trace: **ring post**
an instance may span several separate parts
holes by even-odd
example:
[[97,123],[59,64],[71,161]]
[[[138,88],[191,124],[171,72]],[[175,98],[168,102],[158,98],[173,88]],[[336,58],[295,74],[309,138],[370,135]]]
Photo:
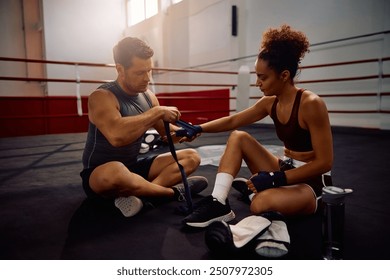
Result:
[[237,99],[236,111],[239,112],[244,110],[248,108],[249,106],[250,84],[250,70],[248,66],[246,65],[242,65],[239,69],[238,75],[237,88],[238,89],[237,94]]
[[78,64],[75,65],[76,71],[76,96],[77,108],[77,112],[79,116],[83,116],[82,103],[81,95],[80,90],[80,76]]

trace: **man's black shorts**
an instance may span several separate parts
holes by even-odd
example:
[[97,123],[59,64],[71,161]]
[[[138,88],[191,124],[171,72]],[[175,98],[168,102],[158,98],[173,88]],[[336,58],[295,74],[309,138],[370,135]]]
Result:
[[[155,156],[151,156],[143,158],[138,159],[136,163],[130,166],[125,166],[133,173],[135,173],[141,176],[147,180],[151,166],[154,160],[157,156],[158,155],[153,155]],[[80,175],[82,179],[82,184],[84,191],[89,198],[99,198],[101,199],[102,197],[94,192],[91,188],[89,184],[89,179],[91,174],[96,167],[91,168],[85,169],[81,171]]]

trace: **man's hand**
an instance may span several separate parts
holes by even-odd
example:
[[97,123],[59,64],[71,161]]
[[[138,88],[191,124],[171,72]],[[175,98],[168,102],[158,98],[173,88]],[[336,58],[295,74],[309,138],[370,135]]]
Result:
[[164,114],[163,117],[163,121],[174,123],[180,118],[181,114],[177,107],[171,106],[160,106],[160,109],[163,110]]

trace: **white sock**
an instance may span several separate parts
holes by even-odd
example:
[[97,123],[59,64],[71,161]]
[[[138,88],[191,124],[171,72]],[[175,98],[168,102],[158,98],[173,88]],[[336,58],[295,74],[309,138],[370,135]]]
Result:
[[233,176],[227,173],[217,173],[214,187],[213,191],[211,195],[215,198],[221,203],[225,205],[226,201],[227,198],[230,191],[233,180]]

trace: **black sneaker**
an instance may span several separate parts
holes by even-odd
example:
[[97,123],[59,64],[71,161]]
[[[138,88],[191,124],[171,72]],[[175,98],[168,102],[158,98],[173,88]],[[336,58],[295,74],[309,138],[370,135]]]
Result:
[[240,193],[242,194],[242,198],[241,200],[248,204],[251,202],[248,196],[254,193],[252,191],[248,189],[248,185],[246,183],[248,180],[244,178],[235,178],[232,183],[232,187]]
[[226,200],[226,204],[224,205],[210,195],[206,197],[198,203],[198,207],[194,209],[192,213],[186,217],[183,221],[184,225],[195,227],[202,227],[200,228],[206,227],[215,221],[222,221],[229,222],[235,218],[235,214],[231,209],[228,200]]
[[[208,185],[208,179],[202,176],[193,176],[188,178],[187,179],[188,185],[192,194],[197,194],[206,189]],[[175,199],[178,201],[185,201],[185,187],[183,183],[180,183],[172,187],[175,193]]]

